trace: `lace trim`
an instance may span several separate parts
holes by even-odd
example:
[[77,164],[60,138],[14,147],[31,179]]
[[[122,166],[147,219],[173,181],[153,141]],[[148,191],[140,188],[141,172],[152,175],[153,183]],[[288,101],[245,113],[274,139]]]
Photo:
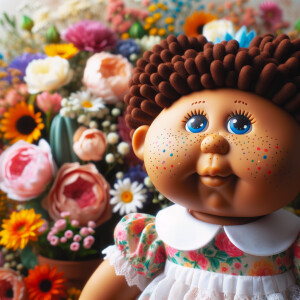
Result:
[[130,262],[129,262],[118,248],[114,245],[115,246],[110,246],[106,248],[101,252],[106,255],[103,259],[109,259],[110,264],[114,267],[116,274],[124,276],[129,286],[133,286],[136,285],[141,291],[145,289],[147,285],[151,282],[151,279],[148,279],[144,276],[137,273],[135,269],[131,266]]

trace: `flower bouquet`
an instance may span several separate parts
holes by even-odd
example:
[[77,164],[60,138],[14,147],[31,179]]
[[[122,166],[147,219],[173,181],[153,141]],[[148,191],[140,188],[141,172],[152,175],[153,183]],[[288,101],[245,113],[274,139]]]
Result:
[[[226,1],[223,5],[201,1],[171,1],[75,0],[62,1],[54,10],[52,1],[32,1],[24,0],[19,8],[23,19],[19,25],[15,18],[4,13],[0,20],[5,33],[0,42],[4,50],[0,60],[0,182],[0,298],[11,299],[77,299],[80,293],[72,280],[59,270],[58,262],[52,267],[49,262],[41,261],[40,257],[67,262],[85,262],[102,258],[101,250],[112,243],[114,228],[121,216],[131,212],[145,212],[153,214],[170,203],[153,186],[143,168],[142,162],[134,155],[131,146],[131,133],[126,124],[126,110],[123,99],[128,91],[128,84],[132,77],[132,70],[142,62],[139,58],[154,45],[171,34],[185,33],[192,38],[202,32],[210,41],[216,43],[222,39],[236,39],[246,48],[257,32],[272,31],[276,33],[285,32],[296,38],[300,33],[299,19],[291,29],[278,3],[266,1],[258,7],[252,6],[251,1],[243,0]],[[139,101],[139,90],[134,101]]]

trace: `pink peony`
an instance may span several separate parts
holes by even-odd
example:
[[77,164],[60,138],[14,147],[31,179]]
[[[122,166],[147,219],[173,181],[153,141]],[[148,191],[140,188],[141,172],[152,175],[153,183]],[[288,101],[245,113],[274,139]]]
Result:
[[71,43],[80,50],[92,52],[99,52],[110,49],[114,48],[117,40],[114,32],[110,29],[100,22],[91,20],[82,20],[75,24],[68,27],[62,36],[63,39]]
[[97,161],[101,160],[105,152],[106,148],[106,138],[104,134],[101,130],[95,129],[87,129],[83,130],[81,126],[74,134],[73,143],[73,149],[76,155],[81,159],[85,161]]
[[[0,299],[15,300],[22,300],[26,299],[26,287],[24,282],[22,276],[15,271],[11,269],[4,268],[0,268]],[[7,295],[11,290],[13,295],[12,297],[8,297]]]
[[98,96],[103,98],[105,102],[109,104],[113,104],[119,101],[123,100],[124,95],[128,92],[128,84],[132,74],[132,66],[127,59],[120,55],[116,55],[105,52],[95,54],[88,59],[86,66],[84,71],[83,82],[89,91]]
[[89,164],[81,165],[78,163],[65,163],[58,172],[55,180],[49,193],[43,200],[43,205],[47,210],[50,216],[54,220],[59,220],[61,211],[70,211],[70,220],[74,219],[77,220],[81,226],[86,226],[89,221],[94,221],[98,226],[109,219],[111,216],[111,208],[109,204],[109,191],[110,187],[103,176],[98,171],[94,164],[90,163]]
[[47,184],[49,184],[56,172],[56,167],[52,157],[51,150],[48,144],[45,140],[40,140],[39,145],[34,145],[21,140],[4,150],[0,157],[0,189],[7,193],[8,197],[14,200],[23,201],[29,200],[39,196],[46,188]]
[[224,251],[229,255],[232,257],[235,257],[242,256],[244,253],[234,245],[231,242],[224,231],[222,233],[216,236],[215,245],[219,250]]
[[60,110],[62,97],[61,95],[57,93],[51,94],[48,92],[44,92],[38,95],[37,94],[36,102],[38,107],[45,113],[49,112],[53,113],[57,113]]

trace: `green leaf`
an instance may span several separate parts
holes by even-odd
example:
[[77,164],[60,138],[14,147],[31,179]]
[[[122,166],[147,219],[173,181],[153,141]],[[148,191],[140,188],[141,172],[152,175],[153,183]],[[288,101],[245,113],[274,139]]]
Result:
[[21,255],[21,261],[24,267],[28,269],[33,269],[37,264],[37,258],[33,251],[32,247],[28,245],[22,250]]
[[221,260],[225,260],[230,257],[229,256],[225,251],[224,251],[218,251],[215,256],[217,258]]
[[208,260],[209,260],[213,270],[215,270],[219,269],[220,265],[220,264],[219,260],[215,258],[209,257]]

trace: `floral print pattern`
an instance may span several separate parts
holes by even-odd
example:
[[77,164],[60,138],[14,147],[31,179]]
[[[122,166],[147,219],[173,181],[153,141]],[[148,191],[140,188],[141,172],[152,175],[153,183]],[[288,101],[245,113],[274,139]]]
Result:
[[[180,251],[165,244],[158,238],[155,228],[155,217],[145,214],[140,214],[134,213],[126,216],[120,221],[115,230],[115,243],[139,274],[143,274],[149,278],[153,276],[163,268],[166,259],[178,265],[214,272],[242,276],[265,276],[274,275],[286,272],[292,268],[292,248],[276,255],[262,257],[250,255],[245,253],[232,244],[223,229],[205,246],[199,249],[191,251]],[[300,265],[300,238],[293,248],[297,265]],[[297,270],[300,275],[300,267]]]
[[300,285],[300,233],[296,241],[293,246],[293,257],[294,269],[294,273],[295,273],[298,285]]

